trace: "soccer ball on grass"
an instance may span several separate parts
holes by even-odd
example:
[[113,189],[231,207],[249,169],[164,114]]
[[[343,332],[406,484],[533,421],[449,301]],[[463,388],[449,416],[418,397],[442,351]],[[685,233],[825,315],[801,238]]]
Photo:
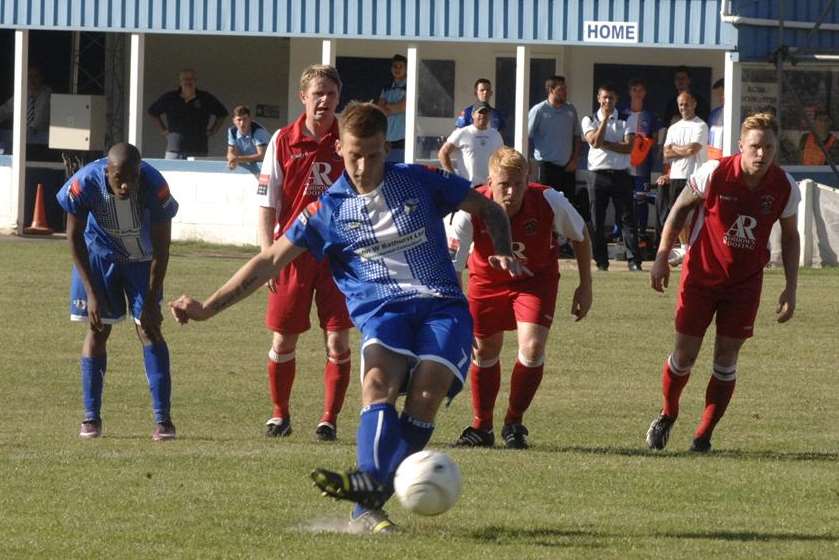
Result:
[[416,514],[428,516],[437,515],[449,510],[456,502],[461,492],[461,477],[459,468],[447,454],[433,450],[424,450],[408,456],[400,465],[395,474],[394,486],[396,495],[403,507]]

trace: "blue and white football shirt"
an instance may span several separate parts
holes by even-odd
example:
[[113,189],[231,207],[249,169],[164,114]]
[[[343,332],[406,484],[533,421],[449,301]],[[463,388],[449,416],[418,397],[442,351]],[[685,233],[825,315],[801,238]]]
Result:
[[166,181],[158,171],[145,162],[141,162],[139,188],[124,200],[113,195],[109,188],[106,175],[107,158],[102,158],[85,166],[72,176],[57,194],[57,200],[66,212],[79,216],[88,215],[84,238],[89,252],[93,255],[119,262],[143,262],[152,260],[151,224],[171,220],[177,212],[178,204],[171,195]]
[[359,329],[383,304],[421,297],[464,299],[448,251],[442,218],[457,208],[471,189],[468,181],[444,171],[417,165],[387,163],[383,181],[372,193],[358,194],[345,172],[324,194],[320,200],[309,205],[298,217],[285,234],[291,242],[310,251],[318,259],[328,257],[336,283],[347,299],[348,310]]

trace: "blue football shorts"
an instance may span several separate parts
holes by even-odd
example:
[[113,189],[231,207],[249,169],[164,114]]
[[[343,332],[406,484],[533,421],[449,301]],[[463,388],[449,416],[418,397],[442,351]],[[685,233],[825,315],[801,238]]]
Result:
[[[462,390],[469,370],[472,342],[472,320],[466,302],[460,300],[425,297],[385,304],[362,326],[361,370],[362,382],[365,371],[363,355],[367,346],[378,344],[394,352],[408,357],[411,363],[411,373],[420,361],[429,360],[445,365],[455,376],[447,396],[451,399]],[[410,378],[410,371],[402,390],[406,391]]]
[[[126,315],[126,302],[136,323],[139,321],[149,283],[151,263],[149,261],[120,263],[90,254],[91,280],[100,298],[105,298],[100,303],[102,323],[113,324],[124,319]],[[70,295],[70,316],[72,321],[87,321],[87,295],[76,267],[73,266]]]

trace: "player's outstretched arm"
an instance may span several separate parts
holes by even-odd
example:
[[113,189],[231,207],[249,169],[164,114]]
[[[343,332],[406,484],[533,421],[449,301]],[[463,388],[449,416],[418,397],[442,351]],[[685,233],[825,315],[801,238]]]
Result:
[[684,188],[676,200],[669,213],[662,231],[660,244],[650,273],[651,277],[651,287],[655,290],[661,292],[668,286],[670,273],[668,261],[668,256],[691,211],[702,203],[703,199],[689,187]]
[[572,302],[571,313],[576,317],[576,321],[583,319],[587,314],[591,307],[593,299],[592,290],[592,279],[591,272],[592,250],[590,237],[587,228],[583,228],[584,238],[580,241],[571,241],[578,267],[580,277],[578,286],[575,291]]
[[244,265],[220,288],[203,303],[185,294],[168,304],[175,318],[179,323],[184,324],[191,320],[202,321],[210,318],[248,296],[298,256],[307,250],[295,245],[284,236],[251,259]]
[[513,277],[522,276],[526,274],[532,276],[532,272],[522,265],[520,261],[513,256],[511,233],[509,219],[500,205],[470,189],[458,208],[471,214],[480,216],[486,226],[493,243],[495,254],[488,257],[489,264],[494,268],[507,271]]
[[797,227],[797,213],[791,216],[780,219],[782,256],[786,282],[785,288],[780,294],[776,311],[778,323],[783,323],[792,318],[796,305],[797,282],[800,253],[800,240]]

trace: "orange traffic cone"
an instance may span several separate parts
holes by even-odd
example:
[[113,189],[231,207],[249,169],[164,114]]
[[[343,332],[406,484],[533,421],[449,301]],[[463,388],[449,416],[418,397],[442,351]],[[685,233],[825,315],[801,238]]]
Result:
[[36,192],[35,205],[33,213],[33,220],[30,227],[24,228],[24,234],[47,235],[54,233],[54,230],[50,228],[47,222],[44,201],[43,185],[38,183]]

